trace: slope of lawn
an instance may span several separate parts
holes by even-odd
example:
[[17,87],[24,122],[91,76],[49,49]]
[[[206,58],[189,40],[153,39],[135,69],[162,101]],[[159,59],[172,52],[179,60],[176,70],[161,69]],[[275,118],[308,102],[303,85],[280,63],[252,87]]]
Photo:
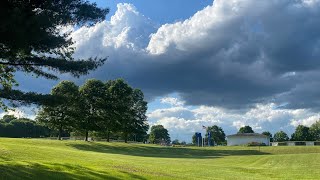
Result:
[[316,147],[260,147],[213,147],[207,148],[185,147],[163,147],[150,145],[96,142],[66,141],[31,139],[22,139],[0,138],[0,179],[143,179],[238,179],[320,179],[320,146]]

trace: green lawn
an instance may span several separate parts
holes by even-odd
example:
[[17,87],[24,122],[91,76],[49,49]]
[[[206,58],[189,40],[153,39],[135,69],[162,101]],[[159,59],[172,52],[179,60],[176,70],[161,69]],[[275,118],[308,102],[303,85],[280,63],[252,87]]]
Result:
[[42,140],[38,139],[20,139],[0,138],[0,179],[143,179],[232,179],[236,180],[245,179],[320,179],[320,147],[260,147],[238,147],[183,148],[173,147],[164,147],[148,145],[129,144],[119,143],[108,143],[73,141]]

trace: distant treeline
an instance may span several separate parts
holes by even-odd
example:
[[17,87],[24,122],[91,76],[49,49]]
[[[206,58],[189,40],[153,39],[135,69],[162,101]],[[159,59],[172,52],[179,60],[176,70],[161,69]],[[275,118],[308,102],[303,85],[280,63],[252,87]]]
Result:
[[[51,130],[49,128],[42,124],[33,120],[26,118],[17,118],[12,115],[6,115],[1,119],[0,120],[0,137],[24,138],[37,138],[42,137],[57,136],[57,131]],[[63,131],[63,135],[68,136],[69,134]]]
[[[309,127],[302,125],[298,125],[295,130],[295,132],[291,135],[291,139],[284,131],[280,131],[276,132],[273,136],[269,131],[265,131],[261,133],[266,136],[270,137],[270,141],[273,142],[295,141],[320,141],[320,121],[317,121],[314,123]],[[207,144],[209,138],[210,144],[215,144],[222,145],[226,144],[226,136],[222,128],[216,125],[212,125],[214,126],[209,126],[207,127],[203,126],[206,130],[205,136],[203,137],[205,140],[205,144]],[[251,127],[247,125],[248,126],[244,126],[239,129],[238,133],[255,133]],[[192,136],[192,143],[194,144],[198,144],[199,135],[200,134],[196,133]],[[199,138],[202,139],[202,137]],[[209,137],[207,136],[210,135]]]

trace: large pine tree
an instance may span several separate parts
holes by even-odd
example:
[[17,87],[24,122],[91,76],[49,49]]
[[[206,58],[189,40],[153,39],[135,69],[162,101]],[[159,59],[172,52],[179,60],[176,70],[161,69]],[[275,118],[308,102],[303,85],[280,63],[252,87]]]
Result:
[[68,33],[62,33],[60,29],[66,26],[89,26],[104,19],[109,10],[98,8],[96,4],[81,0],[0,0],[0,17],[1,21],[0,28],[0,97],[17,100],[26,99],[32,101],[37,101],[37,98],[32,99],[33,96],[26,96],[22,93],[10,91],[12,86],[16,84],[14,77],[15,71],[20,71],[51,79],[58,79],[57,73],[70,73],[76,77],[85,74],[103,64],[105,59],[92,58],[86,59],[74,59],[72,56],[74,50],[71,46],[73,42]]

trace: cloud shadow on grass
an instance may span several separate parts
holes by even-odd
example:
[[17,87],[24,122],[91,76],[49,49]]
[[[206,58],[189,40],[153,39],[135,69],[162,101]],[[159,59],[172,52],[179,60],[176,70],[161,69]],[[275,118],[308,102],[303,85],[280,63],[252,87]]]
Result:
[[84,151],[89,151],[101,153],[119,154],[126,155],[146,157],[172,158],[194,158],[198,159],[209,158],[217,158],[227,156],[239,156],[246,155],[244,156],[253,155],[263,155],[270,154],[265,152],[261,152],[257,150],[218,150],[211,148],[206,148],[202,149],[198,148],[178,147],[162,147],[150,146],[146,145],[140,146],[135,145],[119,146],[113,145],[106,143],[98,143],[82,144],[67,144],[76,149]]
[[[12,179],[16,180],[17,179],[29,180],[38,179],[103,179],[118,180],[126,177],[116,177],[112,175],[105,171],[99,171],[95,170],[85,167],[75,165],[59,164],[44,164],[36,163],[18,164],[6,163],[4,164],[0,164],[0,179],[4,179],[8,180]],[[129,176],[133,179],[143,179],[145,178],[129,172],[125,172],[118,171],[123,175],[127,177]]]

